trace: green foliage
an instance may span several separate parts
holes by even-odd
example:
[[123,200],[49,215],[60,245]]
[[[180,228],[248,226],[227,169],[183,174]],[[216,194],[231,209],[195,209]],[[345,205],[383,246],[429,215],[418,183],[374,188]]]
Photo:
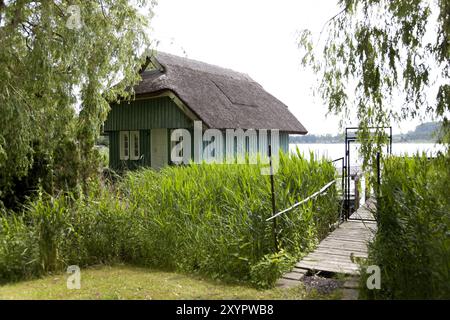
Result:
[[363,293],[365,297],[383,299],[450,299],[450,201],[448,187],[450,182],[449,157],[443,155],[435,159],[428,160],[425,155],[413,158],[389,158],[384,163],[383,177],[377,212],[378,230],[375,240],[369,248],[369,258],[368,265],[378,265],[381,269],[381,290],[367,290],[363,285]]
[[[128,173],[115,187],[92,185],[88,194],[76,199],[69,194],[56,197],[41,196],[29,205],[22,215],[4,215],[0,220],[2,227],[0,231],[0,279],[11,280],[56,270],[70,264],[77,264],[81,266],[118,261],[134,264],[203,274],[215,278],[253,282],[265,286],[270,285],[291,259],[296,259],[312,248],[338,218],[337,192],[333,186],[326,194],[278,218],[277,231],[280,253],[274,251],[273,223],[264,221],[272,215],[269,176],[261,175],[261,165],[245,165],[193,164],[189,166],[168,167],[158,172],[148,169]],[[331,163],[312,158],[308,161],[302,157],[281,155],[279,173],[275,176],[277,209],[281,210],[313,193],[335,178],[335,170]],[[271,269],[275,273],[264,281]]]
[[39,275],[43,272],[39,267],[39,248],[36,242],[36,233],[34,228],[29,228],[23,216],[13,214],[7,215],[3,212],[0,222],[0,283],[8,280],[13,281],[34,276]]
[[[449,98],[450,58],[449,40],[450,36],[450,2],[446,0],[429,1],[413,0],[338,0],[341,10],[326,23],[321,34],[325,31],[329,35],[324,42],[318,42],[314,46],[311,32],[305,29],[299,37],[299,46],[306,51],[301,62],[305,66],[311,66],[317,76],[318,82],[315,90],[328,106],[330,112],[342,115],[344,121],[350,117],[358,119],[361,132],[362,153],[370,157],[386,139],[386,135],[378,129],[379,135],[372,136],[368,135],[368,127],[390,125],[392,121],[422,117],[426,115],[433,116],[437,120],[443,120],[445,132],[449,130],[447,119],[450,108]],[[448,134],[443,134],[444,142],[449,143]],[[437,91],[437,95],[430,97],[427,93]]]
[[[75,185],[89,180],[98,171],[98,158],[94,144],[109,109],[108,100],[118,96],[127,97],[126,87],[135,84],[139,79],[138,71],[142,63],[142,49],[150,43],[146,36],[147,19],[139,13],[139,7],[146,7],[150,12],[154,2],[139,0],[132,3],[126,0],[72,1],[0,1],[0,106],[0,201],[11,201],[22,183],[30,190],[36,190],[40,179],[47,192],[51,193],[60,185]],[[80,112],[77,116],[74,111],[80,105]],[[79,8],[79,17],[76,12],[73,8]],[[9,208],[15,204],[5,203]],[[70,23],[77,19],[79,24]]]
[[282,250],[281,251],[263,256],[261,260],[257,263],[251,267],[250,272],[251,283],[256,287],[266,289],[274,286],[276,282],[283,274],[291,269],[293,264],[297,261]]
[[22,213],[3,212],[0,217],[0,282],[21,279],[61,270],[68,265],[73,264],[83,266],[132,259],[136,245],[132,236],[140,230],[137,219],[132,219],[131,213],[120,200],[120,195],[99,185],[90,185],[91,192],[86,196],[76,197],[69,193],[54,197],[40,193],[37,199],[31,202]]

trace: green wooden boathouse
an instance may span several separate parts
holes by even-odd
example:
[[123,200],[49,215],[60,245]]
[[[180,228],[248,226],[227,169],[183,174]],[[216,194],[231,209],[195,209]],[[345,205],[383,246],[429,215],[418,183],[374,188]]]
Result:
[[[289,134],[307,134],[306,128],[291,114],[286,105],[268,93],[257,83],[245,74],[193,60],[159,52],[149,57],[141,72],[142,81],[134,87],[135,99],[130,102],[112,103],[110,112],[104,125],[104,133],[109,136],[109,151],[110,167],[115,170],[132,169],[144,166],[158,168],[171,164],[171,150],[174,144],[170,136],[175,129],[186,129],[190,132],[194,132],[194,121],[201,121],[203,131],[209,129],[217,129],[224,133],[224,142],[227,129],[251,129],[259,134],[255,137],[249,137],[245,142],[245,151],[252,150],[252,146],[262,151],[272,140],[270,133],[266,139],[262,139],[259,133],[266,130],[279,130],[278,143],[283,152],[288,152]],[[205,142],[196,143],[193,139],[191,145],[192,149],[205,147]],[[224,143],[224,149],[231,148]],[[237,146],[230,146],[236,151]]]

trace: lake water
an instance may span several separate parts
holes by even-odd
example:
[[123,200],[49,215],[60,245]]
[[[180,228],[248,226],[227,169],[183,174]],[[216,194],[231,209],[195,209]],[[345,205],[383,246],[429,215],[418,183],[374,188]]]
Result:
[[[300,152],[308,156],[310,152],[313,152],[315,156],[324,157],[331,160],[339,158],[344,156],[345,148],[344,142],[341,144],[290,144],[289,147],[291,152],[296,152],[297,147],[300,151]],[[392,153],[395,155],[413,155],[418,152],[420,153],[425,152],[430,157],[435,155],[439,151],[443,151],[445,146],[432,143],[393,143],[392,148]],[[358,148],[360,144],[352,143],[350,148],[351,160],[351,164],[360,164]]]
[[[345,148],[344,143],[340,144],[289,144],[290,152],[296,152],[297,147],[301,153],[308,157],[311,151],[317,157],[324,157],[330,160],[332,160],[343,157],[345,152]],[[438,151],[442,151],[445,149],[443,145],[428,143],[393,143],[392,148],[392,153],[395,155],[413,155],[418,152],[420,153],[425,152],[430,157],[434,156]],[[350,163],[352,171],[359,171],[362,161],[359,157],[358,149],[359,149],[360,144],[353,143],[351,146],[351,152]],[[361,186],[362,187],[360,201],[360,205],[364,204],[365,200],[365,188],[364,177],[363,175]],[[342,163],[339,161],[334,164],[336,168],[340,170]],[[354,181],[350,180],[350,190],[354,190]],[[338,184],[339,189],[340,184]]]

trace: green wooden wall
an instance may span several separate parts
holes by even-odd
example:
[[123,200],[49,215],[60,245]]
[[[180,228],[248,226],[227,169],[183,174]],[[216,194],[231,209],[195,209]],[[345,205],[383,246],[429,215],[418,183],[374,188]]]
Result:
[[[151,166],[151,129],[162,128],[174,129],[179,128],[188,128],[192,133],[193,123],[179,108],[169,97],[162,97],[145,100],[140,100],[111,106],[111,110],[105,123],[104,131],[109,134],[110,147],[109,148],[109,157],[110,167],[116,170],[135,169],[142,166]],[[139,160],[131,160],[121,161],[119,149],[119,131],[134,131],[139,129],[140,135],[140,152],[143,157]],[[280,149],[285,152],[289,152],[289,134],[280,131]],[[171,130],[168,130],[168,143],[170,143],[170,134]],[[270,134],[267,139],[270,141]]]
[[147,166],[148,168],[151,164],[151,149],[150,130],[140,130],[139,145],[140,143],[140,152],[143,158],[139,160],[120,160],[119,141],[119,131],[113,131],[109,132],[109,163],[110,167],[116,170],[122,171],[127,169],[132,170],[142,166]]
[[[124,102],[120,104],[112,104],[110,112],[104,126],[104,130],[109,136],[110,141],[109,156],[110,167],[116,170],[134,169],[143,166],[151,166],[151,139],[150,135],[151,129],[164,128],[193,128],[193,123],[168,96],[144,100],[138,100],[130,102]],[[133,131],[140,130],[140,151],[143,156],[141,160],[120,160],[119,143],[119,131]]]
[[[142,166],[151,167],[151,130],[140,130],[140,151],[143,156],[141,160],[130,160],[122,161],[120,160],[119,143],[119,131],[113,131],[109,132],[110,141],[109,154],[110,167],[116,170],[122,171],[127,169],[132,170]],[[283,152],[287,153],[289,150],[289,135],[284,132],[279,132],[280,142],[280,148]],[[170,146],[170,130],[168,130],[168,143]],[[193,154],[193,144],[191,147],[192,156]],[[169,149],[169,162],[170,160],[170,147]],[[205,148],[208,143],[203,143]],[[192,134],[192,144],[193,142],[193,132]],[[224,136],[224,142],[225,140],[225,134]]]
[[179,108],[169,97],[162,97],[144,100],[138,100],[130,102],[123,102],[120,104],[113,104],[107,118],[104,127],[105,132],[111,131],[132,130],[146,130],[156,128],[189,128],[193,127],[193,122]]

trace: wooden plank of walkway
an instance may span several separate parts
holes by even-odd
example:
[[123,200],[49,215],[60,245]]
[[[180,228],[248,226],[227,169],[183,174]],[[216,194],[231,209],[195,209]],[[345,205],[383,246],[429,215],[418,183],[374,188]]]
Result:
[[296,264],[296,267],[303,268],[308,270],[334,272],[356,275],[359,273],[359,267],[356,261],[351,258],[367,258],[368,253],[367,248],[367,244],[372,240],[376,230],[376,223],[369,220],[374,220],[373,212],[375,208],[374,200],[370,200],[360,208],[350,217],[354,219],[363,219],[361,220],[350,220],[343,223],[323,240],[314,251],[309,254]]
[[373,213],[375,209],[375,204],[371,198],[367,203],[358,209],[350,218],[361,220],[348,220],[343,223],[323,240],[314,251],[310,253],[297,263],[294,270],[298,270],[285,275],[281,281],[288,279],[290,281],[295,280],[299,281],[308,271],[321,271],[346,274],[351,275],[359,275],[359,264],[352,258],[367,258],[368,254],[367,245],[373,238],[377,227],[375,222]]

